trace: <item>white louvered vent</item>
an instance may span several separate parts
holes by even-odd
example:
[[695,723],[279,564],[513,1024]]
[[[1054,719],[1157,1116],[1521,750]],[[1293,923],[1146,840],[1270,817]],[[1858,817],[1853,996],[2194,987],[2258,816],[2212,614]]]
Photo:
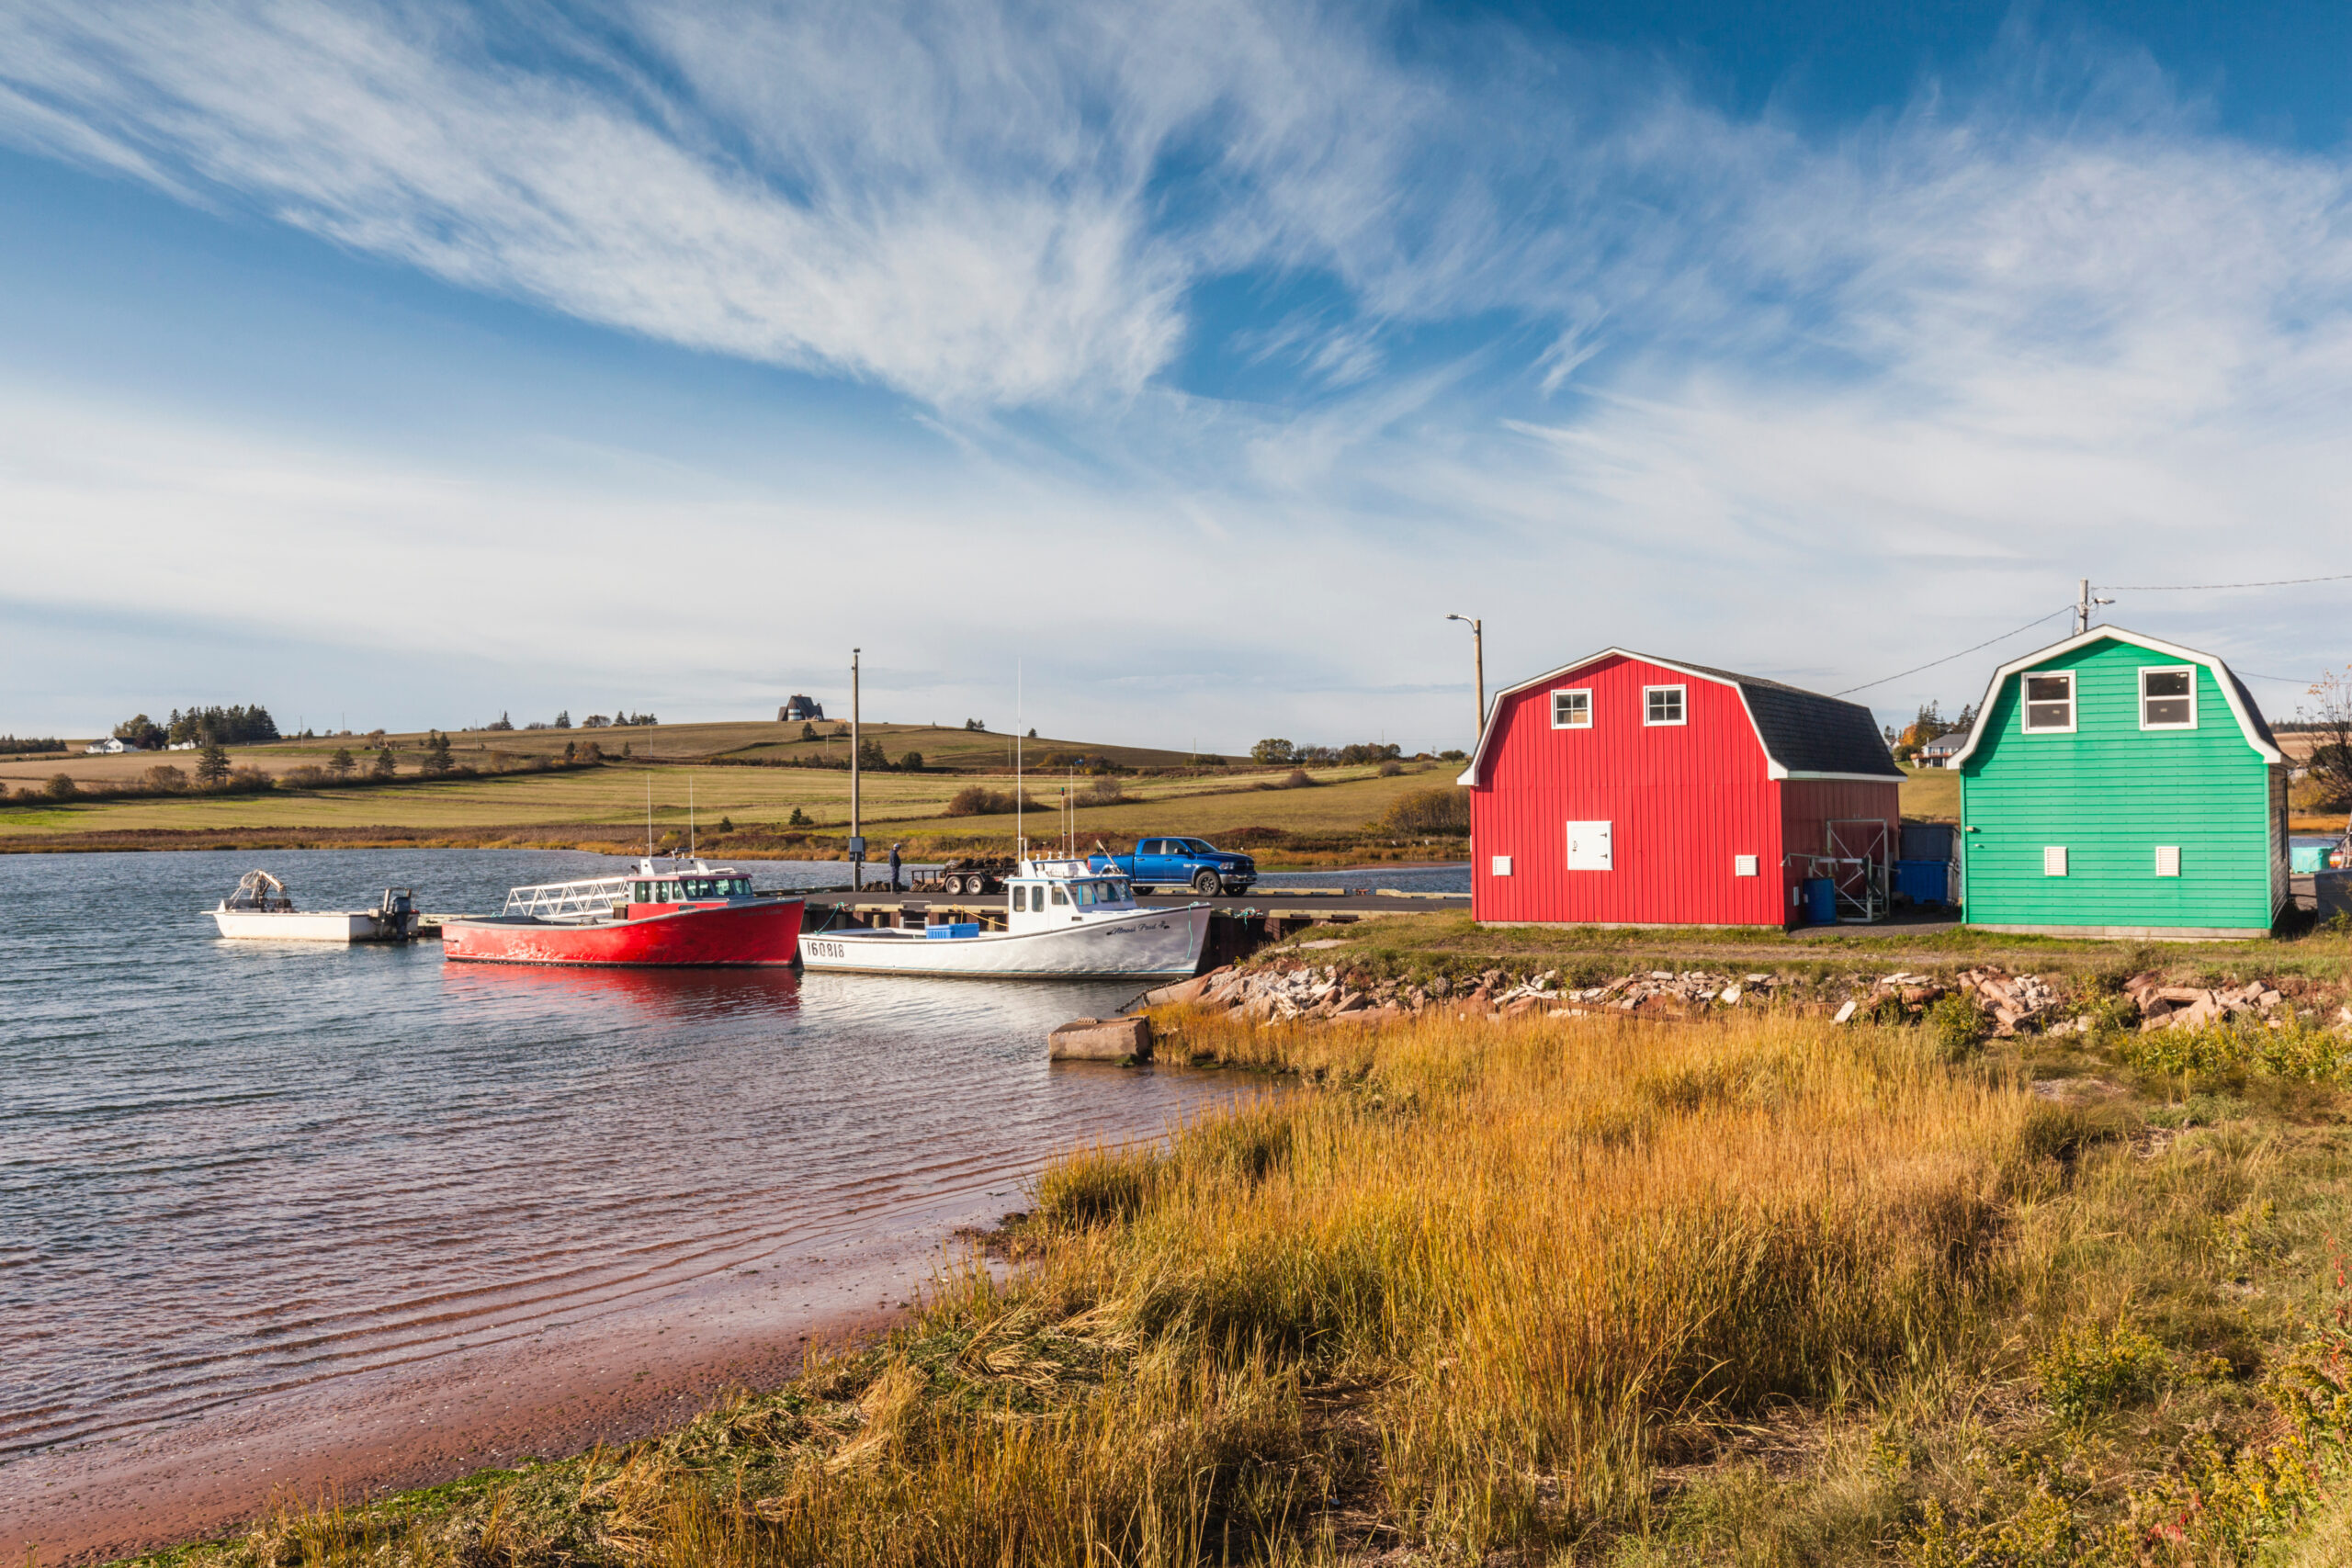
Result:
[[1512,874],[1512,857],[1506,855],[1498,855],[1491,858],[1491,875],[1498,877],[1510,877]]
[[2068,874],[2068,852],[2066,846],[2045,846],[2042,852],[2043,872],[2046,876],[2064,876]]
[[2179,846],[2158,845],[2154,850],[2154,874],[2159,876],[2176,877],[2180,876],[2181,851]]

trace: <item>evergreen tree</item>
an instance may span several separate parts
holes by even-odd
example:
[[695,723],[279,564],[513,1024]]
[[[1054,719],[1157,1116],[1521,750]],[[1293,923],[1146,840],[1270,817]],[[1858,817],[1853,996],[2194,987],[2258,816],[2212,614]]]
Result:
[[198,750],[195,772],[199,784],[209,787],[217,787],[228,779],[232,772],[232,764],[225,748],[216,741],[209,741]]
[[397,770],[397,760],[393,749],[388,744],[379,750],[370,770],[370,777],[379,780],[389,780],[395,776]]
[[441,776],[452,771],[455,765],[447,735],[436,731],[430,731],[420,770],[427,776]]
[[348,748],[338,748],[330,761],[329,771],[337,779],[348,779],[356,770],[356,761]]

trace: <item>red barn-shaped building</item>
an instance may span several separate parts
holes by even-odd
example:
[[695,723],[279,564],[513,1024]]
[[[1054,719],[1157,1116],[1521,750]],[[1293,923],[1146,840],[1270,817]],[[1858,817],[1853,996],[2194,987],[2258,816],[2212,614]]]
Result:
[[1489,922],[1786,925],[1798,917],[1798,885],[1838,853],[1890,859],[1898,832],[1901,779],[1869,708],[1765,680],[1611,649],[1499,693],[1476,753],[1458,782],[1471,788],[1474,918]]

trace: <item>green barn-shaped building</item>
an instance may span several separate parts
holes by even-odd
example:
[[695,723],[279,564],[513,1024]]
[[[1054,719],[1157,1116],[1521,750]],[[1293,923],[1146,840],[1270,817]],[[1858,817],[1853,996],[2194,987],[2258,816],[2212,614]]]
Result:
[[2081,936],[2161,938],[2253,937],[2267,934],[2289,897],[2285,759],[2249,694],[2221,659],[2116,626],[2098,626],[2000,667],[1988,686],[1971,738],[1951,764],[1962,774],[1962,898],[1967,923],[1994,931]]

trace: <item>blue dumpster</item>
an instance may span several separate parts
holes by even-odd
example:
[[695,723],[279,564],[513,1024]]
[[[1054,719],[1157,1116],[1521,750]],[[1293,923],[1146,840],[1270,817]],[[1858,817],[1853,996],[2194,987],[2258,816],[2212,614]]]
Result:
[[1808,923],[1817,925],[1832,924],[1837,922],[1835,882],[1831,878],[1809,878],[1804,883],[1805,909]]
[[1899,860],[1894,863],[1894,892],[1917,904],[1944,904],[1950,901],[1949,861],[1939,860]]

